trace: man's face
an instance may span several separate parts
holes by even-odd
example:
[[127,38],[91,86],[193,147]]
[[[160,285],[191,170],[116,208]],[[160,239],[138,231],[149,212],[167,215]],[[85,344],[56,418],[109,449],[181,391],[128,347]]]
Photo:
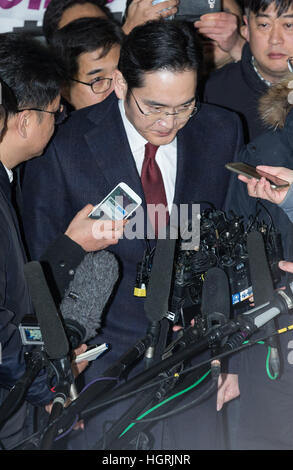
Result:
[[250,12],[248,20],[244,18],[247,25],[247,39],[249,42],[252,53],[257,63],[258,70],[264,78],[274,83],[283,78],[288,71],[287,64],[287,58],[293,55],[293,6],[289,8],[287,12],[278,17],[275,8],[275,3],[273,3],[263,12],[256,13]]
[[[114,45],[105,57],[99,58],[102,52],[101,48],[92,52],[88,52],[81,54],[78,58],[78,73],[76,79],[86,83],[92,83],[98,78],[107,78],[112,79],[113,73],[117,68],[120,52],[120,45]],[[82,83],[71,81],[68,89],[64,93],[65,97],[75,109],[80,109],[103,101],[113,90],[113,81],[109,82],[108,80],[100,80],[97,85],[101,86],[101,92],[97,93],[94,93],[91,87]],[[106,89],[107,85],[110,84],[110,88]]]
[[[29,117],[30,121],[30,125],[28,129],[27,150],[27,159],[34,158],[32,157],[40,156],[43,152],[54,132],[55,126],[55,119],[54,115],[47,112],[30,111],[31,115]],[[60,96],[58,96],[53,102],[45,108],[46,111],[55,112],[59,110],[60,104]]]
[[77,4],[71,7],[66,9],[63,13],[58,25],[58,30],[71,22],[80,18],[99,17],[106,17],[105,13],[97,6],[90,3],[86,3],[84,4]]
[[169,113],[173,113],[179,110],[195,106],[195,96],[197,81],[197,75],[195,71],[191,70],[176,72],[164,70],[145,74],[143,87],[139,88],[134,88],[131,92],[128,100],[125,100],[127,93],[127,85],[125,84],[122,93],[115,84],[115,90],[118,97],[124,99],[125,110],[127,118],[140,134],[149,142],[155,145],[164,145],[173,141],[179,129],[183,128],[189,119],[181,120],[176,116],[163,114],[159,118],[156,114],[149,116],[143,115],[139,108],[146,113],[154,113],[158,110],[165,111]]

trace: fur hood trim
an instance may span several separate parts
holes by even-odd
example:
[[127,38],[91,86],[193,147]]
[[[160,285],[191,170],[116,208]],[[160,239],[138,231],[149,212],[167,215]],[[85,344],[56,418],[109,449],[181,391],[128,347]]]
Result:
[[265,125],[275,130],[278,128],[283,128],[288,114],[293,107],[293,74],[289,73],[282,81],[275,85],[273,85],[269,88],[267,93],[260,98],[259,103],[259,112],[261,119]]

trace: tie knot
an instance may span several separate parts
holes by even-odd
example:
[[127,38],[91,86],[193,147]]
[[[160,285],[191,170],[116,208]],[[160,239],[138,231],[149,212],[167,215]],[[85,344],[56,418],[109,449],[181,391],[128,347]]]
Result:
[[158,146],[155,145],[149,142],[146,144],[145,145],[145,158],[150,158],[154,159],[156,155],[157,149],[158,151]]

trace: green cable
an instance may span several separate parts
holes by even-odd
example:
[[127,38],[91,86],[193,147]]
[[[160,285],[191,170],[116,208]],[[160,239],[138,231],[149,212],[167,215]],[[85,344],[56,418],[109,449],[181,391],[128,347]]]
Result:
[[278,373],[276,373],[273,377],[270,371],[269,364],[269,360],[271,351],[271,347],[269,345],[268,347],[268,352],[266,360],[266,368],[268,377],[272,380],[276,380],[278,376]]
[[[143,413],[142,415],[137,418],[137,420],[143,419],[146,416],[157,409],[161,406],[175,398],[176,398],[181,395],[194,388],[200,383],[204,380],[211,371],[212,370],[208,370],[206,374],[205,374],[196,382],[187,388],[173,395],[166,399],[162,402],[156,405],[152,408]],[[126,432],[132,428],[136,423],[132,423],[120,434],[119,438],[123,436]]]
[[[278,374],[275,374],[273,377],[270,371],[269,364],[269,360],[271,352],[271,348],[272,347],[268,346],[268,352],[266,360],[266,370],[268,377],[272,380],[276,380],[278,376]],[[265,342],[263,341],[259,341],[258,344],[265,344]],[[248,341],[246,341],[242,344],[249,343],[249,341]]]
[[[137,418],[137,420],[141,420],[142,419],[150,413],[154,411],[164,404],[185,393],[194,388],[205,379],[210,372],[210,369],[207,373],[202,376],[199,380],[189,387],[168,398],[147,411]],[[272,376],[270,372],[269,365],[269,359],[271,351],[271,347],[269,345],[268,350],[268,352],[266,360],[266,369],[268,377],[272,380],[273,380],[277,379],[278,375],[279,374],[275,374],[275,376]],[[136,423],[132,423],[120,434],[119,438],[123,436],[126,432],[132,428]],[[264,345],[266,343],[263,341],[259,341],[256,343]],[[244,341],[243,344],[249,343],[249,341]]]

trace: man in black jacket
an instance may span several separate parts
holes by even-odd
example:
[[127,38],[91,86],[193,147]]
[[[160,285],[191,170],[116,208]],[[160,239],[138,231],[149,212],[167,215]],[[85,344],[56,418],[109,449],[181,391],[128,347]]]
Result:
[[288,71],[287,64],[287,59],[293,55],[293,37],[292,33],[293,23],[292,19],[293,9],[293,2],[285,0],[247,0],[244,19],[246,26],[246,36],[248,43],[244,46],[241,61],[229,64],[213,74],[207,82],[205,89],[205,101],[236,111],[241,116],[245,131],[246,142],[250,141],[266,130],[258,114],[258,101],[271,85],[280,81]]
[[[2,34],[0,40],[0,74],[4,83],[2,88],[3,106],[6,110],[6,116],[1,119],[0,164],[0,329],[0,340],[2,354],[0,368],[0,403],[4,399],[8,392],[25,372],[24,350],[18,328],[24,316],[33,313],[31,302],[24,276],[24,265],[27,260],[21,233],[21,207],[15,203],[19,200],[17,188],[13,186],[14,175],[13,170],[24,161],[41,154],[53,134],[55,124],[60,116],[60,97],[59,82],[52,59],[45,47],[33,40],[16,34]],[[105,222],[111,233],[101,233],[100,239],[93,237],[93,222],[87,216],[93,206],[88,205],[78,213],[69,225],[65,233],[52,244],[44,258],[51,267],[53,272],[60,281],[60,295],[64,291],[70,279],[68,271],[72,272],[82,259],[87,251],[94,251],[105,247],[114,242],[112,221]],[[26,417],[25,405],[17,416],[7,422],[1,431],[0,438],[5,445],[10,447],[21,438]],[[34,405],[47,405],[53,396],[48,387],[46,374],[40,374],[29,388],[26,399]],[[62,265],[66,268],[60,267],[60,259],[64,260]],[[104,235],[109,236],[109,240],[104,239]]]
[[[292,363],[290,359],[290,350],[292,346],[290,334],[283,334],[278,337],[278,353],[281,364],[279,375],[276,380],[272,380],[266,366],[269,349],[265,345],[256,345],[235,356],[229,362],[229,373],[225,378],[221,391],[222,401],[228,401],[240,394],[239,418],[234,434],[234,448],[245,450],[250,449],[284,450],[292,448],[292,435],[291,431],[293,415],[291,410],[292,372]],[[272,172],[269,166],[279,166],[292,168],[293,142],[293,111],[290,97],[291,91],[291,77],[277,86],[269,89],[267,94],[261,100],[261,118],[273,129],[259,136],[242,149],[237,159],[254,166],[265,165],[262,169],[269,173],[277,174],[281,178],[291,182],[287,175],[279,172],[277,167]],[[293,260],[292,225],[289,214],[282,210],[282,205],[272,203],[277,201],[269,198],[258,200],[264,196],[262,189],[265,181],[261,181],[256,185],[252,180],[248,187],[233,174],[227,194],[226,208],[244,216],[246,222],[258,212],[258,220],[263,220],[268,226],[281,234],[283,247],[283,253],[279,254],[280,258],[287,260],[284,271],[288,271]],[[291,312],[278,316],[275,321],[275,329],[286,327],[292,323]],[[286,285],[289,279],[283,272],[282,281],[277,287]],[[279,196],[278,202],[281,202],[281,191],[274,189],[275,196]],[[248,181],[244,178],[240,177],[242,181]],[[275,248],[272,243],[271,248]]]

